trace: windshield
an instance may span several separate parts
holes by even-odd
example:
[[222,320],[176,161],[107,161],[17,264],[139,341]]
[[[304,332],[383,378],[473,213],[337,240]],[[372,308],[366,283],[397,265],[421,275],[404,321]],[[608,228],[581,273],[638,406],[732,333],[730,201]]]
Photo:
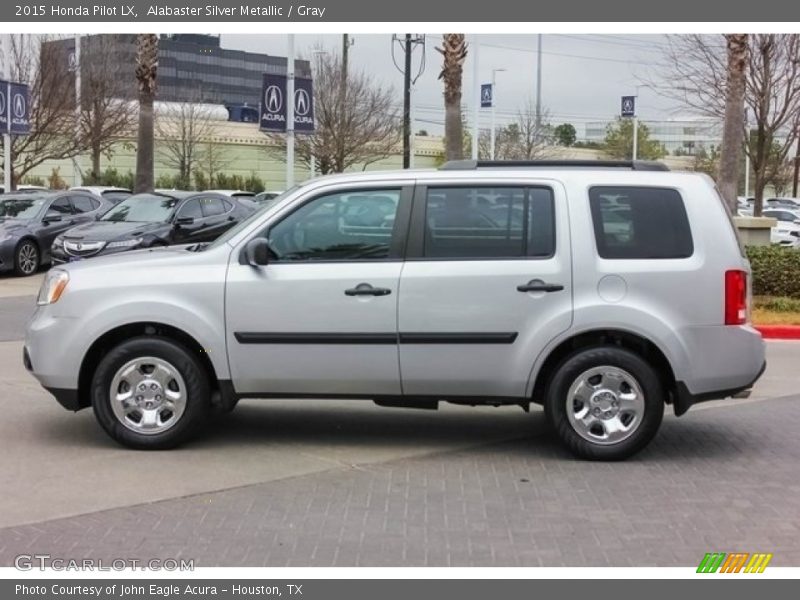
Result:
[[46,200],[45,198],[33,196],[31,197],[19,197],[0,199],[0,218],[6,218],[27,220],[32,219],[38,214]]
[[129,197],[112,208],[101,217],[102,221],[123,222],[141,222],[148,223],[165,222],[169,220],[179,200],[173,197],[144,194]]
[[259,204],[257,210],[237,225],[233,227],[206,248],[215,248],[226,243],[240,232],[248,227],[251,223],[259,218],[262,213],[270,209],[278,203],[302,187],[302,184],[293,187],[268,202]]

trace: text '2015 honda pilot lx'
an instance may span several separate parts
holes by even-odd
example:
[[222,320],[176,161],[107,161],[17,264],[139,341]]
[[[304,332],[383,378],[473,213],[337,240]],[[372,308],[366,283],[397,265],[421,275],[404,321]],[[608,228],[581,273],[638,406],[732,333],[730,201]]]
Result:
[[749,324],[750,270],[725,207],[709,178],[702,175],[670,172],[657,163],[587,162],[479,163],[462,160],[438,170],[348,174],[315,179],[293,189],[210,245],[181,246],[133,252],[53,269],[44,281],[27,334],[23,361],[38,379],[68,410],[92,406],[100,425],[117,441],[134,448],[167,448],[183,442],[212,414],[232,409],[240,398],[293,397],[367,398],[383,406],[436,407],[439,400],[474,405],[541,405],[562,441],[578,456],[593,459],[622,459],[641,449],[656,435],[666,403],[680,416],[695,402],[726,397],[749,388],[765,369],[763,338]]

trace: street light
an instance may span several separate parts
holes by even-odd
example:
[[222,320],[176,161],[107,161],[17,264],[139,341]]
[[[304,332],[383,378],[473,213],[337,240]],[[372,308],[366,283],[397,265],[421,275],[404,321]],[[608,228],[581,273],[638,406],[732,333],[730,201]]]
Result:
[[506,68],[496,68],[492,70],[492,80],[491,78],[492,87],[491,122],[491,131],[490,154],[491,160],[495,160],[496,136],[496,127],[495,123],[496,105],[497,96],[496,91],[496,74],[499,72],[505,72]]
[[[634,111],[633,122],[633,127],[632,160],[637,160],[638,148],[638,114]],[[639,93],[639,89],[644,87],[645,88],[649,87],[649,84],[642,84],[635,86],[636,92],[634,96],[638,104]]]

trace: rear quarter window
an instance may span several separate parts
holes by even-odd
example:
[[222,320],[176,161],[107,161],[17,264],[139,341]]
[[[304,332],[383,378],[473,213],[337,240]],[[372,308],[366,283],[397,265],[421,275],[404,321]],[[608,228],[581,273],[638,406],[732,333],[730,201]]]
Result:
[[677,190],[667,188],[622,186],[618,187],[596,186],[589,189],[590,206],[596,242],[599,256],[608,259],[673,259],[690,257],[693,253],[693,241],[683,199]]

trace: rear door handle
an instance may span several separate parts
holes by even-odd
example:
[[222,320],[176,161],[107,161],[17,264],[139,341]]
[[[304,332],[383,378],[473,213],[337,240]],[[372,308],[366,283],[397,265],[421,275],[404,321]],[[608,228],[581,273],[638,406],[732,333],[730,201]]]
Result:
[[360,283],[354,288],[346,289],[344,293],[348,296],[365,296],[369,295],[374,296],[383,296],[391,294],[391,290],[387,288],[374,287],[367,283]]
[[542,280],[535,279],[530,281],[526,284],[517,286],[517,290],[521,292],[554,292],[563,290],[564,286],[560,284],[548,283],[543,282]]

